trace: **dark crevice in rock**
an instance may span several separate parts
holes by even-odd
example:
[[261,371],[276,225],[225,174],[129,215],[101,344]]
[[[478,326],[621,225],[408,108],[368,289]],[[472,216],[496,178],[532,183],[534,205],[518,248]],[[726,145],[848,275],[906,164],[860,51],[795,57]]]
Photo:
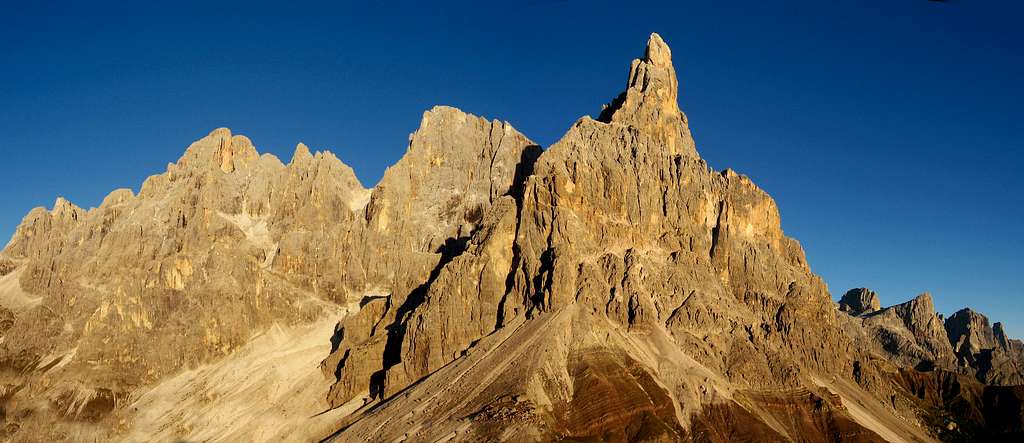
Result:
[[512,186],[509,189],[508,194],[515,199],[517,207],[517,214],[520,213],[522,206],[522,200],[528,178],[533,175],[535,164],[543,153],[543,149],[538,145],[530,145],[523,150],[520,159],[515,168]]
[[[522,153],[520,161],[516,167],[513,184],[509,191],[509,195],[513,197],[516,205],[516,218],[514,239],[518,239],[520,226],[522,218],[523,199],[528,178],[533,175],[534,166],[543,152],[540,146],[534,145],[526,148]],[[497,306],[495,330],[499,329],[504,325],[505,317],[505,308],[509,295],[513,292],[516,273],[520,266],[522,260],[520,248],[517,241],[513,239],[511,265],[505,281],[505,290]]]
[[531,306],[531,310],[527,313],[532,315],[533,307],[542,311],[546,309],[547,305],[545,298],[545,293],[549,293],[553,282],[554,256],[554,251],[550,247],[541,254],[540,261],[540,267],[533,280],[534,293],[530,296]]
[[384,295],[367,295],[362,297],[359,304],[360,308],[364,307],[371,302],[375,300],[382,299],[386,299],[390,296]]
[[615,112],[619,110],[625,101],[627,94],[625,90],[613,99],[611,103],[605,104],[597,119],[599,121],[605,123],[610,123]]
[[333,375],[336,381],[341,378],[341,371],[345,366],[350,355],[351,350],[347,349],[344,353],[338,364],[334,367]]
[[331,353],[336,352],[344,338],[344,328],[341,322],[335,328],[335,330],[330,340],[332,346],[331,349]]
[[387,371],[395,365],[401,362],[401,347],[410,314],[425,301],[428,290],[445,266],[465,251],[469,243],[470,236],[456,238],[448,238],[435,252],[441,254],[441,258],[429,275],[427,281],[417,287],[406,297],[404,302],[397,308],[394,322],[385,328],[387,332],[387,337],[383,354],[383,369],[371,375],[370,388],[370,396],[383,398],[384,386]]
[[721,227],[722,218],[724,211],[725,202],[721,201],[719,204],[718,212],[715,224],[711,231],[711,245],[709,251],[709,258],[713,258],[715,254],[716,249],[718,245]]

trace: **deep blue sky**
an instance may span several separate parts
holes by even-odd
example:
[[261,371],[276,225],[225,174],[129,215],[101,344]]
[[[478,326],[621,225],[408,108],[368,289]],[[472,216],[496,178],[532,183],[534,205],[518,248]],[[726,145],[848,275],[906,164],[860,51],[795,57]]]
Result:
[[698,2],[689,5],[578,1],[505,3],[477,2],[447,6],[389,3],[384,7],[347,5],[257,6],[252,2],[207,6],[98,5],[92,2],[45,6],[29,2],[0,4],[0,144],[3,197],[0,201],[0,237],[8,238],[25,213],[62,195],[83,207],[96,206],[110,189],[138,186],[180,156],[189,143],[221,125],[250,136],[259,149],[288,160],[297,141],[337,153],[369,187],[402,155],[424,109],[446,103],[476,114],[506,120],[539,143],[550,146],[579,115],[592,114],[623,89],[630,60],[640,55],[649,32],[660,32],[672,48],[681,83],[680,103],[688,115],[700,152],[718,171],[730,167],[750,176],[778,200],[786,232],[802,241],[813,269],[825,278],[836,298],[852,286],[878,289],[885,305],[904,301],[923,291],[932,292],[942,313],[968,305],[1006,323],[1012,336],[1024,336],[1022,179],[1016,174],[1024,169],[1024,1],[858,1],[830,2]]

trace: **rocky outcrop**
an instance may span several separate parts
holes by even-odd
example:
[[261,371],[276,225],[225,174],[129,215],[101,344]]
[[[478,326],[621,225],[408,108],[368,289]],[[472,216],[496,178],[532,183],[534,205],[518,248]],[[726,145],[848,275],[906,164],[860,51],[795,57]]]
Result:
[[840,322],[846,325],[844,329],[850,337],[875,348],[877,352],[901,367],[928,370],[938,369],[973,376],[983,383],[997,385],[1013,385],[1024,384],[1024,346],[1020,341],[1007,338],[1001,324],[990,325],[987,317],[966,307],[945,319],[935,313],[929,294],[924,294],[906,303],[871,312],[874,308],[869,307],[867,313],[860,312],[867,303],[877,303],[877,295],[872,291],[860,288],[848,291],[839,303]]
[[960,365],[976,376],[982,383],[998,385],[1024,385],[1024,352],[1020,341],[1007,338],[1001,324],[990,325],[987,317],[966,307],[952,315],[945,321],[945,328]]
[[[953,358],[951,348],[947,340],[944,340],[944,329],[941,317],[937,314],[930,294],[924,293],[905,303],[893,306],[887,310],[900,319],[905,327],[909,330],[915,340],[931,359],[933,363],[941,365],[948,364]],[[884,313],[878,317],[884,317]]]
[[13,261],[9,259],[0,259],[0,277],[5,276],[13,272],[17,268],[17,264]]
[[975,355],[980,354],[982,350],[991,349],[998,347],[1003,348],[1006,342],[998,342],[994,331],[987,317],[966,307],[952,315],[945,321],[945,327],[949,340],[953,346],[958,358],[967,363],[973,363]]
[[[844,321],[851,322],[853,326],[846,328],[847,334],[856,340],[866,344],[891,361],[902,367],[929,370],[936,367],[953,368],[956,360],[946,335],[940,315],[935,312],[931,296],[925,293],[907,302],[864,314]],[[877,297],[870,291],[855,290],[848,291],[841,305],[850,306],[841,316],[856,315],[858,301],[852,299],[866,293],[869,299],[877,301]]]
[[848,291],[844,294],[839,303],[839,310],[855,316],[872,313],[881,310],[881,305],[877,293],[867,288],[856,288]]

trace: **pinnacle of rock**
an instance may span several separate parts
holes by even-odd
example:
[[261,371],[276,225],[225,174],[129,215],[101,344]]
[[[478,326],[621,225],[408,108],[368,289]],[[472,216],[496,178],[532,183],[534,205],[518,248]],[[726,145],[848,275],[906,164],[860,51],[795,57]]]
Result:
[[312,158],[312,155],[309,149],[305,144],[300,142],[296,146],[291,162],[292,163],[296,163],[297,161],[301,161],[305,159]]
[[64,198],[65,197],[57,197],[53,206],[51,213],[56,217],[76,220],[84,211],[80,208]]
[[178,166],[188,168],[211,169],[215,168],[226,174],[233,173],[236,169],[248,167],[258,160],[259,155],[249,138],[243,135],[233,135],[230,129],[221,127],[212,131],[205,137],[195,142],[187,149],[185,155],[178,161]]
[[633,60],[629,73],[626,90],[604,109],[598,120],[623,124],[636,127],[647,133],[660,145],[672,155],[681,155],[691,157],[698,157],[685,115],[680,111],[678,103],[678,82],[671,57],[671,50],[657,33],[650,36],[643,58]]
[[1000,348],[1005,350],[1011,348],[1010,343],[1008,338],[1005,332],[1003,324],[1000,322],[995,322],[992,327],[995,339]]
[[645,52],[644,61],[652,64],[655,66],[672,68],[671,50],[658,33],[652,33],[648,40]]

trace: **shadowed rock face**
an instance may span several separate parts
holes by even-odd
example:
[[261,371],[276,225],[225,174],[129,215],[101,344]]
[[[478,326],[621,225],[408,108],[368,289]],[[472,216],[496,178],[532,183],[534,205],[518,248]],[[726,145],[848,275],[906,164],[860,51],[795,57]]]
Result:
[[950,341],[958,357],[964,362],[970,364],[976,363],[977,356],[984,350],[990,350],[998,348],[1002,351],[1008,350],[1009,344],[999,327],[1000,336],[997,340],[996,331],[991,327],[987,317],[968,308],[965,308],[955,313],[945,321],[945,327]]
[[840,310],[855,316],[872,313],[881,309],[881,305],[877,293],[866,288],[857,288],[849,290],[845,293],[839,303]]
[[[927,415],[906,411],[917,393],[895,375],[904,367],[953,366],[965,351],[982,361],[989,341],[967,337],[954,353],[948,337],[979,335],[944,326],[927,295],[883,310],[872,291],[848,292],[840,315],[821,279],[811,272],[799,243],[784,235],[776,202],[748,178],[731,170],[715,171],[699,156],[678,100],[678,82],[669,47],[654,33],[641,58],[632,62],[624,91],[596,119],[581,117],[545,152],[509,125],[441,106],[426,112],[404,155],[373,189],[364,189],[347,166],[328,152],[313,153],[301,143],[287,166],[271,155],[260,155],[248,139],[220,128],[192,145],[165,173],[148,178],[137,195],[128,189],[112,192],[98,209],[83,210],[60,198],[52,210],[36,209],[27,216],[0,258],[0,371],[5,432],[19,440],[108,439],[125,436],[140,412],[126,405],[173,374],[187,378],[190,368],[237,356],[237,350],[271,327],[309,323],[348,308],[359,311],[340,318],[319,368],[332,385],[323,395],[341,414],[331,439],[342,441],[446,440],[735,441],[744,438],[763,441],[928,441],[933,437],[916,425]],[[195,435],[176,417],[145,417],[183,435]],[[996,327],[986,336],[1007,349],[1020,349]]]
[[1024,348],[1019,340],[1012,340],[1007,338],[1001,324],[990,325],[986,316],[966,308],[955,313],[946,320],[945,328],[960,365],[974,371],[976,378],[983,383],[999,385],[1017,385],[1024,384]]
[[[848,327],[847,332],[851,337],[873,348],[898,366],[928,369],[936,367],[954,368],[956,360],[952,348],[947,340],[941,317],[936,311],[930,295],[926,293],[904,303],[851,318],[841,320],[855,323],[855,327]],[[863,293],[859,290],[852,290],[848,294]],[[848,314],[856,315],[854,310],[846,310]],[[873,300],[878,300],[876,295]]]
[[905,390],[927,425],[936,430],[939,437],[945,441],[1020,441],[1024,436],[1024,386],[1000,386],[984,385],[968,375],[962,375],[940,370],[926,373],[910,370],[903,370],[895,377],[900,387]]
[[997,385],[1018,385],[1024,383],[1024,348],[1020,341],[1007,338],[1001,324],[990,325],[985,316],[965,307],[944,320],[934,312],[930,297],[925,294],[905,303],[867,313],[860,313],[863,299],[878,301],[877,294],[865,288],[849,290],[840,302],[840,310],[856,318],[840,316],[840,322],[847,325],[844,329],[851,338],[868,344],[900,367],[926,370],[939,369],[972,376],[982,383]]

